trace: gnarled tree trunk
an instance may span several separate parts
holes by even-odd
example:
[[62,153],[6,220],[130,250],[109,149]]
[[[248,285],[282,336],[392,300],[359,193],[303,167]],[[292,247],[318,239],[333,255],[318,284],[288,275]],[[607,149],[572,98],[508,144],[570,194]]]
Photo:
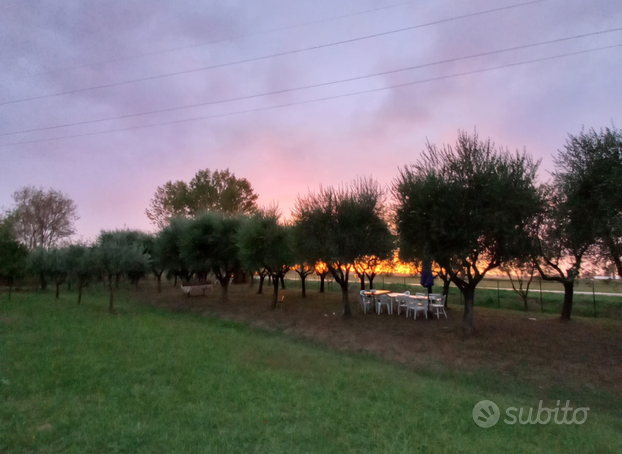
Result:
[[571,319],[571,315],[573,302],[574,280],[563,283],[564,287],[564,298],[561,315],[561,321],[568,321]]
[[109,289],[110,293],[109,306],[109,312],[112,313],[113,313],[114,309],[114,290],[111,276],[109,279]]
[[227,302],[228,300],[228,294],[229,276],[227,275],[223,278],[219,278],[219,282],[221,287],[221,301],[223,302]]
[[320,288],[319,293],[325,293],[325,275],[320,275]]
[[260,274],[260,278],[259,287],[257,293],[257,294],[261,294],[263,293],[263,289],[264,281],[266,276],[264,274]]
[[369,287],[370,290],[374,289],[373,283],[375,276],[376,275],[368,275]]
[[271,308],[276,310],[278,300],[279,282],[279,278],[274,276],[273,281],[273,295]]
[[474,302],[474,292],[475,288],[469,285],[461,289],[464,299],[464,307],[463,328],[466,335],[471,335],[473,332],[473,324]]
[[444,309],[447,309],[447,304],[448,296],[451,282],[449,279],[443,282],[443,291],[442,291],[445,298],[444,299]]
[[352,313],[351,314],[350,302],[349,304],[348,284],[347,282],[344,282],[340,283],[342,290],[343,315],[345,317],[350,317]]

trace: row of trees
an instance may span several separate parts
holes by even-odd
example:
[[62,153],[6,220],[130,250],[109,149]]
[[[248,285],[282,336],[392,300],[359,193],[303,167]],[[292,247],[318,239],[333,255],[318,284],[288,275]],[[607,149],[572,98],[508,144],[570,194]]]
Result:
[[[464,331],[472,332],[475,288],[489,272],[500,268],[522,284],[522,278],[539,273],[543,279],[560,281],[566,290],[561,316],[565,321],[571,317],[574,284],[585,264],[612,261],[622,276],[622,157],[622,131],[612,128],[584,131],[570,138],[557,156],[552,181],[542,184],[538,179],[538,164],[526,152],[512,152],[474,134],[460,132],[455,145],[440,147],[427,143],[425,151],[413,165],[403,168],[387,191],[371,178],[360,178],[348,185],[325,187],[298,198],[290,220],[284,223],[277,208],[257,209],[256,196],[247,181],[226,172],[200,171],[188,186],[181,181],[158,189],[151,205],[150,218],[161,227],[156,235],[125,231],[103,232],[90,250],[97,263],[93,268],[107,279],[113,301],[113,286],[123,274],[135,283],[150,269],[159,281],[164,272],[175,280],[212,275],[221,285],[223,299],[227,298],[228,285],[233,274],[242,271],[260,275],[260,291],[267,276],[274,285],[273,306],[278,299],[278,283],[290,268],[300,274],[304,297],[306,277],[316,271],[323,280],[329,273],[342,288],[343,316],[351,315],[348,286],[353,275],[372,284],[379,267],[391,262],[397,250],[400,260],[435,270],[446,291],[452,282],[464,296]],[[5,249],[18,258],[24,254],[17,245]],[[62,276],[49,271],[50,280],[62,281]],[[21,243],[32,247],[32,243],[21,239]],[[7,265],[1,272],[10,275]]]
[[[81,301],[83,289],[92,282],[97,280],[106,282],[110,292],[109,310],[114,311],[114,291],[122,277],[126,278],[135,285],[151,271],[159,278],[163,272],[157,268],[157,257],[152,257],[149,252],[154,243],[154,237],[140,231],[118,231],[102,232],[95,243],[91,245],[79,243],[46,249],[36,248],[29,251],[24,246],[8,235],[3,235],[0,245],[1,250],[12,248],[14,260],[3,261],[4,265],[0,275],[9,286],[9,291],[17,281],[29,276],[36,279],[42,290],[46,290],[50,283],[54,285],[56,298],[59,297],[61,286],[66,283],[75,285],[78,292],[78,305]],[[4,221],[1,226],[4,233],[9,229]],[[11,268],[5,265],[11,262]]]
[[[460,133],[456,145],[440,148],[427,143],[426,151],[415,164],[402,170],[393,185],[395,204],[394,218],[401,258],[435,261],[441,273],[447,276],[460,290],[464,298],[464,328],[469,334],[472,330],[474,291],[486,274],[499,267],[520,283],[517,287],[524,292],[523,279],[531,279],[536,270],[544,280],[559,281],[565,289],[561,318],[568,321],[571,317],[574,285],[585,263],[602,263],[608,261],[621,265],[622,241],[622,131],[607,127],[599,132],[591,130],[569,137],[565,146],[555,158],[556,169],[550,182],[538,185],[537,174],[538,164],[526,153],[512,153],[493,144],[490,140],[480,140],[476,134]],[[622,277],[622,268],[617,269]]]
[[[353,271],[363,280],[366,275],[372,284],[379,266],[392,258],[394,241],[383,211],[385,193],[375,180],[359,179],[349,186],[327,188],[298,201],[294,222],[283,223],[278,208],[256,209],[250,216],[211,212],[191,217],[175,216],[155,235],[130,230],[102,231],[93,245],[75,244],[63,247],[33,248],[27,255],[26,248],[13,238],[9,243],[23,251],[23,261],[15,263],[10,286],[25,272],[37,278],[44,290],[50,281],[55,285],[57,298],[62,284],[71,281],[77,286],[79,302],[83,287],[96,279],[105,280],[110,291],[110,310],[113,310],[114,290],[122,276],[135,284],[149,272],[153,273],[160,287],[163,273],[174,280],[205,279],[212,274],[220,285],[222,299],[226,301],[229,282],[237,271],[260,276],[259,293],[267,276],[274,285],[273,307],[278,299],[278,285],[290,269],[298,273],[302,282],[302,297],[306,296],[305,282],[308,276],[317,271],[322,283],[330,272],[343,289],[344,314],[349,315],[348,282]],[[7,224],[6,232],[12,232]]]

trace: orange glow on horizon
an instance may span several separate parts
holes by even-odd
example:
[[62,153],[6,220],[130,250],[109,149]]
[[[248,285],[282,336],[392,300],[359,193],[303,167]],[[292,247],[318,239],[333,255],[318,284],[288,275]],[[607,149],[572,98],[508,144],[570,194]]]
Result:
[[[376,274],[389,274],[410,275],[414,275],[420,273],[420,268],[413,263],[403,262],[399,259],[397,252],[396,252],[390,264],[380,263],[376,268]],[[315,269],[317,274],[328,271],[328,267],[325,263],[320,261],[316,264]]]

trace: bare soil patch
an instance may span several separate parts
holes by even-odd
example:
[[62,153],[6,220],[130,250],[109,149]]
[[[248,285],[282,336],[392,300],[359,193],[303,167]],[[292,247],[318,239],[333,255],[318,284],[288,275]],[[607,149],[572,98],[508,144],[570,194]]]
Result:
[[263,295],[256,295],[257,287],[251,288],[247,285],[230,286],[228,303],[221,302],[218,285],[207,297],[187,297],[178,289],[165,285],[161,294],[149,289],[141,292],[141,297],[147,302],[156,306],[220,317],[227,320],[237,321],[321,343],[342,351],[373,354],[386,360],[417,368],[474,372],[484,369],[491,369],[501,374],[525,380],[543,388],[551,387],[601,389],[622,397],[622,325],[619,321],[577,318],[568,323],[562,323],[557,316],[532,312],[527,313],[485,308],[475,308],[475,334],[467,338],[462,333],[462,307],[452,306],[447,319],[408,319],[404,316],[364,314],[359,310],[356,295],[351,295],[352,317],[345,319],[341,316],[341,295],[337,293],[320,294],[315,291],[309,292],[306,299],[301,298],[299,289],[280,291],[286,297],[283,306],[274,310],[270,308],[271,288],[265,288]]

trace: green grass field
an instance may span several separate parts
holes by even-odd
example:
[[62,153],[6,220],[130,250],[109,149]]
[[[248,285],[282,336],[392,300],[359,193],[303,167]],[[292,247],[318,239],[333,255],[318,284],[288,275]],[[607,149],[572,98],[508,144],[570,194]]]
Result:
[[[619,401],[596,388],[590,398],[567,391],[548,395],[523,383],[482,370],[471,373],[441,373],[395,366],[375,357],[335,352],[316,344],[296,340],[284,335],[207,317],[152,308],[135,302],[133,292],[119,292],[115,315],[106,313],[106,295],[96,290],[88,293],[82,306],[75,306],[75,294],[67,292],[55,301],[52,294],[16,293],[9,302],[4,294],[0,298],[0,452],[128,452],[238,452],[242,453],[345,452],[622,452],[622,423]],[[497,403],[500,408],[536,406],[541,398],[551,407],[563,396],[574,406],[591,406],[587,422],[582,425],[508,425],[501,423],[487,430],[474,425],[471,414],[474,404],[486,398]]]

